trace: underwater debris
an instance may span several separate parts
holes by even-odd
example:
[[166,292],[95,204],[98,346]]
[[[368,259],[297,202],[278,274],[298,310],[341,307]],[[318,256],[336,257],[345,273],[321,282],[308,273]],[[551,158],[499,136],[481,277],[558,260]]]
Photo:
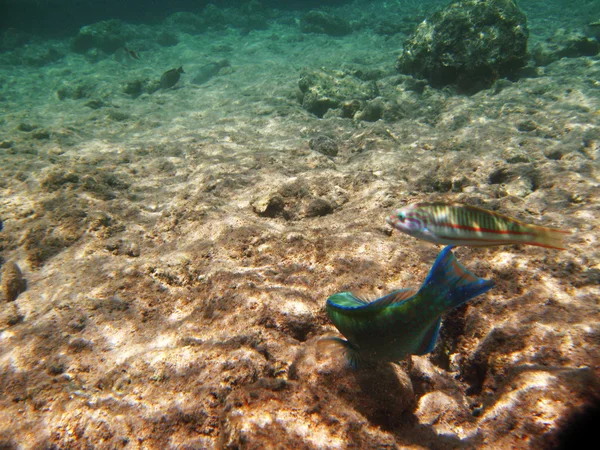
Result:
[[397,362],[410,355],[423,355],[432,351],[436,342],[441,322],[441,316],[448,310],[464,303],[470,299],[486,292],[494,286],[494,281],[477,277],[462,266],[451,252],[452,246],[447,246],[438,255],[423,285],[417,292],[412,288],[397,290],[385,296],[370,302],[355,296],[349,292],[336,293],[327,299],[326,308],[329,318],[347,340],[335,337],[325,338],[319,342],[321,346],[343,350],[350,365],[355,368],[363,361]]
[[437,244],[449,245],[486,246],[514,244],[524,244],[562,250],[564,249],[563,238],[571,232],[562,230],[526,224],[510,217],[468,205],[437,203],[419,203],[406,206],[397,210],[386,219],[388,223],[398,230],[411,236]]
[[185,73],[181,65],[179,68],[175,69],[175,68],[167,71],[162,75],[160,81],[160,85],[161,89],[167,89],[173,87],[179,80],[181,74]]

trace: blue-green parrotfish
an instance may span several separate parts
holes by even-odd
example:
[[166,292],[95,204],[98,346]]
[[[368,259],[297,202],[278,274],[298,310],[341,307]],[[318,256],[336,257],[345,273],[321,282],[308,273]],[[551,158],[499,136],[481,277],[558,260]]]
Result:
[[438,255],[424,283],[418,291],[412,288],[397,290],[385,296],[370,302],[357,297],[349,292],[336,293],[327,299],[326,308],[329,318],[347,340],[335,337],[323,338],[319,344],[342,349],[350,366],[355,368],[363,361],[399,362],[410,355],[422,355],[432,351],[436,342],[441,322],[441,316],[450,309],[486,292],[494,286],[494,281],[479,278],[462,266],[452,253],[452,246],[447,246]]

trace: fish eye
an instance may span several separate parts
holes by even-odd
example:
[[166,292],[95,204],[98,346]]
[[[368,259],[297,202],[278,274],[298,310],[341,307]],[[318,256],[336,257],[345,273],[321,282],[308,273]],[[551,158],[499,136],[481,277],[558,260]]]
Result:
[[403,212],[399,212],[397,213],[397,217],[400,221],[404,221],[406,218],[406,214]]

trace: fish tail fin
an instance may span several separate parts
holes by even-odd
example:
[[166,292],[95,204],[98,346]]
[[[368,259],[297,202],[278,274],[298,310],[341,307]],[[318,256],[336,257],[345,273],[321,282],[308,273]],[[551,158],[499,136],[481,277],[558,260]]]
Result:
[[534,235],[531,241],[525,242],[525,243],[530,245],[554,249],[563,250],[565,249],[564,238],[572,233],[569,231],[539,226],[529,225],[528,228]]
[[361,357],[352,345],[346,340],[336,337],[327,337],[320,339],[317,343],[317,348],[321,351],[329,355],[337,353],[341,351],[347,364],[347,365],[353,369],[357,369],[360,365],[361,361]]
[[449,307],[454,307],[459,305],[478,295],[485,293],[495,285],[494,280],[488,280],[478,277],[467,270],[456,258],[451,251],[452,247],[451,245],[444,248],[437,257],[420,291],[429,290],[436,292],[435,298],[443,298],[444,303]]

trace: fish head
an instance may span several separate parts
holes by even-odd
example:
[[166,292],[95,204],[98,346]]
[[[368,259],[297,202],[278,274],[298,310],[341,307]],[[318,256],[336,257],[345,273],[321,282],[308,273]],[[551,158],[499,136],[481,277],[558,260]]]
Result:
[[432,222],[429,211],[424,208],[419,208],[419,204],[412,204],[396,210],[386,219],[387,223],[402,232],[411,236],[435,243],[435,237],[428,228],[428,223]]
[[407,234],[412,235],[419,233],[426,229],[427,217],[417,210],[411,205],[395,210],[386,220],[388,224],[401,231]]

